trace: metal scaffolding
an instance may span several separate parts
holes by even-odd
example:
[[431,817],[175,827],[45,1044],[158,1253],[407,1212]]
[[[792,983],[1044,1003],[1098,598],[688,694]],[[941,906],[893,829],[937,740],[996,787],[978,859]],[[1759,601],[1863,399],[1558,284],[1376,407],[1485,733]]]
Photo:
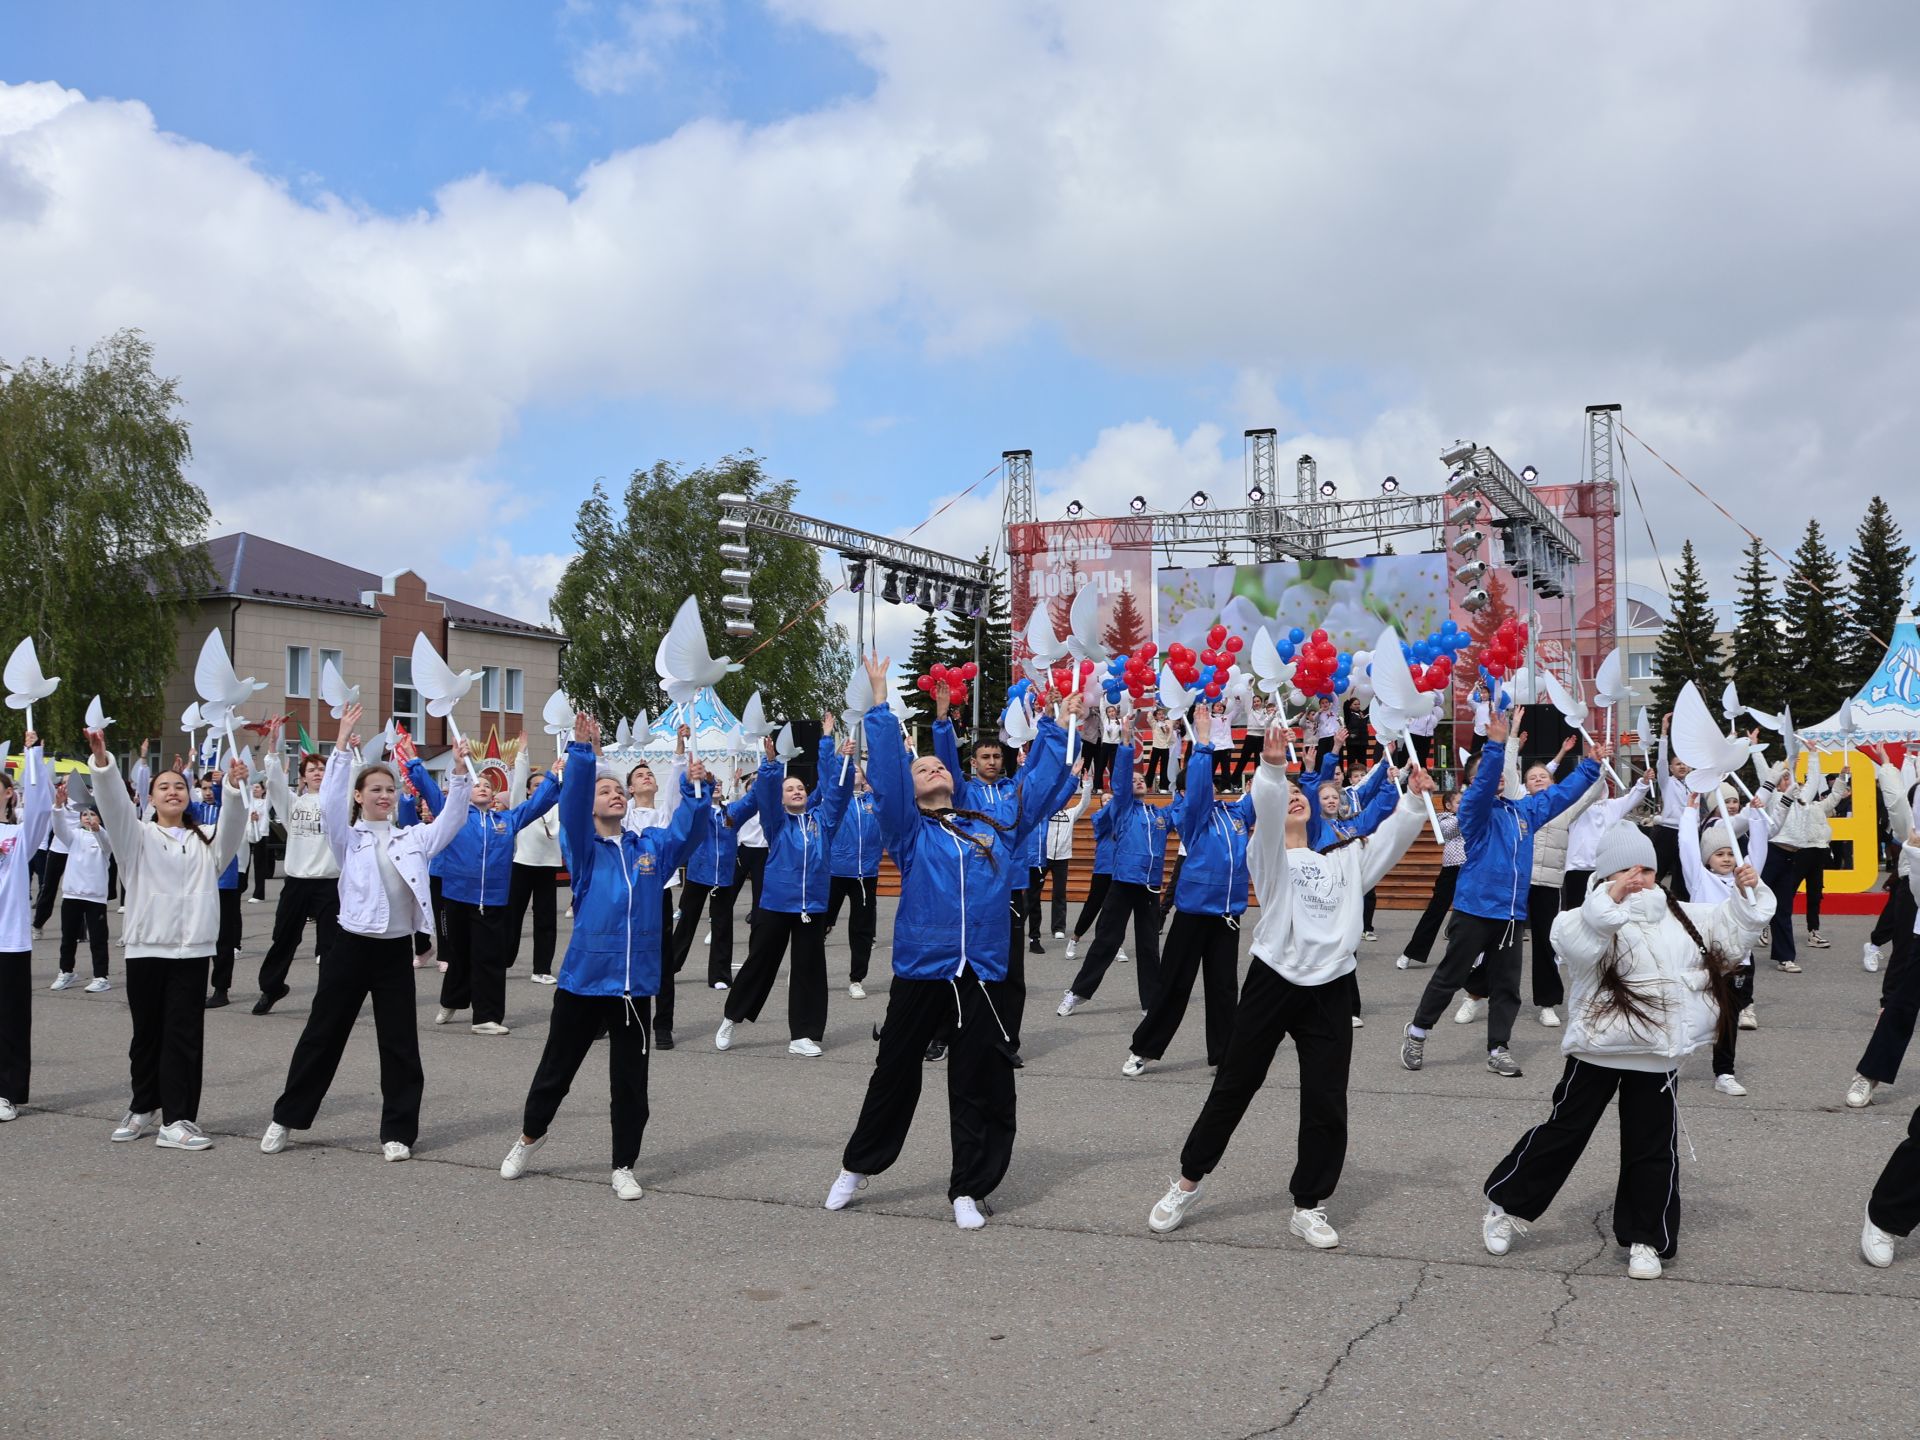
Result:
[[989,566],[861,530],[752,501],[722,500],[721,519],[741,522],[747,529],[802,540],[820,549],[836,551],[851,559],[872,561],[889,568],[985,588],[994,575]]

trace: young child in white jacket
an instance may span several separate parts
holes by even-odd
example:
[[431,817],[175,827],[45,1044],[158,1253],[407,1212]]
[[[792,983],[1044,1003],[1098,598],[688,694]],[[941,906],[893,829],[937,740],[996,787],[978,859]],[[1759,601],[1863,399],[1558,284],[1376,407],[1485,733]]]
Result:
[[220,923],[218,878],[243,846],[247,817],[245,763],[232,760],[216,826],[204,827],[189,823],[190,786],[184,774],[169,768],[152,776],[147,799],[153,819],[141,821],[100,731],[88,731],[91,782],[120,870],[125,900],[124,944],[127,1000],[132,1019],[130,1108],[110,1138],[121,1143],[141,1138],[159,1111],[163,1122],[156,1139],[157,1146],[196,1152],[213,1144],[196,1123],[202,1086],[205,996]]
[[1330,1248],[1340,1241],[1323,1208],[1343,1169],[1347,1135],[1347,1090],[1352,1048],[1356,952],[1361,941],[1363,897],[1404,855],[1426,823],[1420,795],[1436,788],[1424,770],[1411,769],[1404,798],[1369,835],[1316,852],[1309,842],[1310,809],[1304,795],[1286,776],[1286,733],[1277,725],[1268,730],[1252,787],[1256,819],[1248,852],[1249,869],[1261,904],[1252,937],[1253,963],[1249,965],[1224,1055],[1205,1103],[1182,1150],[1179,1175],[1149,1214],[1149,1228],[1164,1234],[1180,1226],[1260,1088],[1283,1038],[1293,1036],[1300,1067],[1298,1155],[1290,1186],[1293,1195],[1292,1232],[1316,1248]]
[[[1689,813],[1678,834],[1682,872],[1694,904],[1713,905],[1731,900],[1737,889],[1734,878],[1738,864],[1745,863],[1761,874],[1766,864],[1770,823],[1766,811],[1757,804],[1702,829],[1697,818],[1701,802],[1698,794],[1689,798]],[[1730,1000],[1739,1020],[1735,1026],[1722,1026],[1713,1046],[1714,1089],[1721,1094],[1738,1097],[1748,1093],[1735,1074],[1738,1029],[1757,1029],[1752,1010],[1754,981],[1753,954],[1750,949],[1742,953],[1729,984]],[[1745,832],[1746,852],[1744,863],[1733,848],[1735,835]]]
[[1568,1058],[1547,1119],[1524,1133],[1487,1178],[1483,1241],[1490,1254],[1506,1254],[1514,1234],[1542,1215],[1577,1163],[1609,1102],[1618,1094],[1622,1157],[1613,1213],[1614,1238],[1630,1251],[1629,1276],[1654,1279],[1676,1251],[1679,1226],[1677,1068],[1683,1058],[1734,1023],[1728,979],[1773,915],[1773,899],[1750,864],[1734,871],[1735,892],[1717,906],[1677,901],[1655,883],[1655,847],[1639,829],[1624,824],[1609,829],[1598,848],[1589,891],[1581,907],[1559,915],[1551,939],[1567,980],[1569,1000],[1561,1048]]
[[53,778],[41,756],[37,734],[26,733],[20,788],[0,766],[0,1123],[15,1119],[18,1106],[28,1098],[31,1066],[31,993],[32,907],[29,897],[29,863],[48,838],[53,810]]
[[79,943],[84,935],[89,946],[93,977],[86,987],[87,993],[102,993],[112,988],[108,978],[108,935],[107,906],[112,846],[95,807],[77,811],[69,807],[57,807],[53,814],[53,830],[67,845],[68,859],[61,880],[59,972],[50,988],[58,992],[77,983],[76,963]]

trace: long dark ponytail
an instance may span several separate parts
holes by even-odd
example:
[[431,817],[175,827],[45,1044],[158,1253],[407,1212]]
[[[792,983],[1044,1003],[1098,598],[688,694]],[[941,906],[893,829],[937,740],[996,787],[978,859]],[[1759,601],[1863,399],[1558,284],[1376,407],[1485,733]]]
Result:
[[[1589,1008],[1589,1018],[1596,1021],[1614,1013],[1623,1016],[1634,1033],[1645,1038],[1640,1026],[1656,1027],[1663,1002],[1635,990],[1619,969],[1620,935],[1616,931],[1607,956],[1597,973],[1598,989]],[[1661,891],[1669,913],[1680,924],[1696,948],[1709,980],[1708,989],[1716,1006],[1718,1039],[1724,1044],[1731,1036],[1738,1016],[1732,988],[1732,979],[1739,966],[1739,957],[1729,957],[1709,946],[1676,898],[1662,886]]]
[[1003,836],[1010,834],[1013,828],[980,811],[945,807],[934,809],[922,809],[922,814],[934,819],[946,833],[974,848],[979,857],[985,859],[991,868],[998,869],[992,841],[969,832],[953,822],[960,820],[978,822]]

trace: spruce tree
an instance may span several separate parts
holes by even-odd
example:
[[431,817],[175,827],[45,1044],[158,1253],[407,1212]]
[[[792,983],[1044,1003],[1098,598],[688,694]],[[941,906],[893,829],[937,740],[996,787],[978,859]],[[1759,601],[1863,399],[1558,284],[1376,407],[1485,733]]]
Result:
[[919,722],[924,736],[936,718],[933,696],[917,687],[917,678],[928,673],[934,663],[962,664],[958,657],[948,654],[937,629],[935,614],[928,614],[917,631],[906,662],[906,667],[900,674],[897,682],[905,698],[910,722]]
[[1656,650],[1657,681],[1654,692],[1657,715],[1670,712],[1681,689],[1691,679],[1716,713],[1726,678],[1716,636],[1717,623],[1704,578],[1690,540],[1684,542],[1678,573],[1669,597],[1670,613]]
[[1750,542],[1739,576],[1736,625],[1732,636],[1729,672],[1744,703],[1775,714],[1786,697],[1785,648],[1779,625],[1779,605],[1762,542],[1756,538]]
[[[1012,683],[1011,666],[1012,640],[1006,593],[999,571],[995,571],[980,618],[979,685],[983,718],[989,710],[997,714]],[[950,665],[974,659],[975,620],[957,609],[947,612],[943,642],[946,653],[943,657]],[[976,559],[980,565],[992,564],[991,551],[983,551]]]
[[1915,557],[1883,497],[1872,497],[1847,560],[1852,582],[1848,619],[1846,682],[1848,694],[1857,693],[1880,664],[1906,599],[1906,577]]
[[1847,599],[1842,583],[1840,564],[1825,543],[1818,520],[1810,520],[1785,581],[1785,663],[1787,696],[1799,726],[1813,726],[1832,716],[1843,700],[1853,693],[1844,646],[1848,638]]

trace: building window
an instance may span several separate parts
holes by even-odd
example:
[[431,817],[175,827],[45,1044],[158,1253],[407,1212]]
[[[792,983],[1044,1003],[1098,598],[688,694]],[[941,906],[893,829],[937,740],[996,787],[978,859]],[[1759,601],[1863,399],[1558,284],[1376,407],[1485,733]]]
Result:
[[1628,679],[1633,680],[1651,680],[1657,678],[1657,671],[1655,667],[1656,654],[1652,652],[1631,652],[1628,656]]
[[483,712],[491,712],[500,709],[500,668],[496,666],[482,666],[480,674],[480,704]]
[[503,708],[508,713],[521,713],[523,709],[524,674],[521,669],[509,668],[504,671],[505,683],[505,692]]
[[344,658],[342,650],[322,648],[318,653],[319,670],[315,673],[323,675],[326,664],[331,663],[336,671],[344,681],[345,675]]
[[286,650],[286,680],[285,693],[290,697],[306,697],[311,695],[311,653],[308,646],[288,646]]
[[413,688],[410,657],[395,657],[392,662],[392,717],[397,724],[404,727],[417,743],[423,739],[424,715],[419,693]]

